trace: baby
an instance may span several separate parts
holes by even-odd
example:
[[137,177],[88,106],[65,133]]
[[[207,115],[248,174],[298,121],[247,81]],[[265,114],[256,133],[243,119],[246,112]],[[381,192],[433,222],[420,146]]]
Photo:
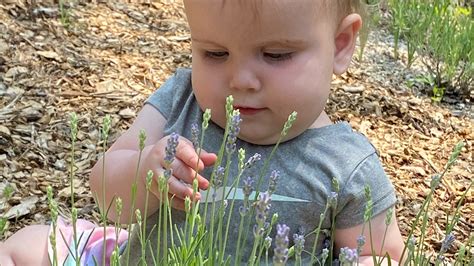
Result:
[[[226,120],[225,102],[228,94],[234,97],[234,109],[239,110],[242,120],[236,146],[245,149],[248,154],[260,153],[265,159],[269,155],[289,114],[296,110],[298,117],[271,160],[270,169],[281,171],[278,184],[272,196],[271,211],[279,213],[279,222],[290,226],[291,233],[308,234],[318,227],[320,216],[332,191],[331,183],[334,177],[340,185],[336,208],[326,215],[322,223],[322,229],[331,229],[333,214],[335,219],[334,249],[336,253],[343,247],[356,248],[361,234],[368,240],[359,253],[359,265],[373,265],[372,246],[376,256],[383,256],[388,253],[394,264],[399,262],[404,244],[394,213],[386,233],[386,241],[382,244],[386,226],[385,221],[388,210],[396,203],[395,192],[379,161],[376,150],[364,136],[353,131],[347,122],[333,123],[324,110],[329,93],[332,76],[344,73],[350,64],[362,20],[359,14],[360,3],[356,0],[300,0],[296,1],[276,0],[184,0],[186,14],[191,31],[192,45],[192,69],[180,69],[159,89],[149,98],[133,124],[112,146],[106,153],[105,169],[101,159],[91,171],[90,186],[99,199],[105,198],[106,208],[116,196],[123,200],[122,223],[129,223],[131,200],[130,188],[134,182],[139,153],[137,142],[140,130],[144,130],[147,136],[138,169],[139,177],[135,207],[145,213],[145,178],[148,171],[153,170],[155,178],[163,173],[165,149],[170,133],[177,132],[180,136],[175,159],[171,165],[173,174],[168,181],[173,210],[173,222],[180,225],[184,219],[184,199],[205,200],[199,192],[193,198],[192,184],[198,164],[197,180],[202,193],[209,187],[208,179],[223,137]],[[24,228],[0,246],[0,265],[11,265],[13,261],[20,265],[34,264],[48,265],[47,244],[49,227]],[[191,123],[202,121],[202,112],[207,108],[212,110],[211,122],[207,130],[202,153],[198,157],[191,142]],[[158,184],[155,180],[151,188],[152,196],[148,202],[149,221],[155,221],[160,203]],[[364,227],[365,185],[370,186],[373,205],[371,222],[371,240],[367,224]],[[138,231],[134,230],[127,244],[131,249],[130,264],[136,265],[141,254]],[[313,234],[306,237],[304,249],[310,251],[316,241],[319,252],[323,249],[326,236],[322,233],[317,240]],[[25,254],[20,247],[22,240],[34,234],[41,243]],[[238,232],[238,221],[230,229],[227,251],[233,252]],[[114,221],[119,218],[112,207],[108,217]],[[229,177],[236,177],[236,168],[233,164]],[[152,265],[152,255],[146,254],[147,264]],[[247,247],[242,250],[243,259],[250,253]],[[150,243],[156,243],[156,234],[151,234]],[[105,170],[105,194],[102,179],[102,171]],[[154,225],[150,222],[147,231],[151,233]],[[257,176],[258,168],[248,175]],[[239,217],[237,206],[233,215]]]

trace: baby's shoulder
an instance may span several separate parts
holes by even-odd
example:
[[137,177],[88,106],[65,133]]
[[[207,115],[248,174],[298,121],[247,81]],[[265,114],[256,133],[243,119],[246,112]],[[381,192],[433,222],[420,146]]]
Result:
[[339,122],[332,125],[324,127],[324,128],[310,129],[307,135],[303,135],[302,138],[308,138],[308,148],[317,150],[319,154],[323,154],[327,158],[332,158],[337,160],[335,161],[344,161],[361,160],[372,154],[376,153],[376,149],[365,135],[352,129],[351,125],[346,122]]

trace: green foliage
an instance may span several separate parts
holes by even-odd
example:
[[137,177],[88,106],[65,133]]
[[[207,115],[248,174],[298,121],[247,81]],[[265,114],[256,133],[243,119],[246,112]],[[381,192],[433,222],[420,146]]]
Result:
[[2,195],[6,200],[7,198],[7,200],[11,198],[14,192],[14,189],[12,185],[10,184],[8,184],[4,187]]
[[380,19],[380,0],[367,0],[363,2],[363,10],[360,12],[363,18],[363,25],[360,31],[359,36],[359,40],[360,44],[359,46],[358,57],[359,61],[361,61],[370,32],[371,29],[379,23]]
[[[162,199],[157,221],[151,233],[157,235],[157,250],[151,253],[155,265],[230,265],[232,251],[226,250],[227,237],[231,220],[235,222],[229,215],[225,221],[224,210],[230,208],[228,213],[232,213],[235,197],[230,190],[212,198],[209,207],[207,198],[203,216],[199,211],[199,201],[194,203],[186,198],[185,207],[186,218],[184,226],[178,228],[171,218],[171,207],[173,198],[168,198],[168,177],[166,171],[157,178],[159,191]],[[444,263],[444,254],[450,249],[454,240],[454,230],[460,218],[460,209],[473,185],[473,181],[458,201],[457,207],[448,217],[446,225],[446,236],[437,254],[429,255],[426,251],[425,239],[431,201],[443,178],[456,161],[464,146],[461,141],[454,149],[443,171],[433,176],[430,185],[431,189],[414,220],[407,237],[402,257],[406,258],[405,265],[426,265],[433,262],[437,265]],[[270,184],[269,189],[261,193],[255,188],[255,199],[250,199],[250,192],[244,196],[248,209],[242,209],[237,244],[241,239],[241,233],[254,232],[254,243],[251,258],[240,258],[238,243],[234,259],[235,265],[239,265],[246,260],[248,265],[259,265],[262,259],[268,263],[268,251],[271,246],[272,229],[278,222],[277,212],[270,218],[265,210],[270,207],[272,189]],[[324,212],[320,214],[319,226],[303,237],[319,239],[320,233],[332,236],[330,246],[322,250],[319,256],[316,244],[307,250],[297,246],[284,246],[287,253],[283,261],[274,261],[275,265],[285,265],[287,258],[295,258],[296,265],[302,265],[301,253],[309,254],[313,265],[326,265],[332,262],[334,255],[335,210],[338,203],[339,184],[334,177],[332,184],[332,194],[328,197]],[[373,203],[371,193],[371,189],[368,185],[365,189],[366,203],[364,215],[364,225],[360,236],[357,240],[357,249],[341,248],[341,254],[355,255],[355,261],[340,255],[342,265],[355,265],[361,249],[365,243],[364,230],[369,230],[369,242],[374,265],[391,264],[389,253],[377,258],[375,252],[381,254],[382,250],[375,250],[372,241],[373,237],[371,224]],[[145,204],[145,214],[137,210],[130,213],[135,215],[139,230],[139,240],[142,246],[140,264],[145,265],[145,251],[151,248],[150,238],[146,235],[147,204]],[[226,164],[230,159],[229,154],[236,152],[235,147],[228,145],[236,135],[232,128],[237,125],[227,122],[218,162],[224,162],[222,157],[227,156]],[[473,240],[472,236],[459,250],[455,255],[456,263],[463,265],[472,260],[472,254],[468,251],[472,248]],[[235,187],[245,170],[252,166],[252,156],[246,161],[245,149],[238,149],[239,166],[236,181],[231,185]],[[296,118],[296,113],[292,113],[282,131],[280,139],[260,170],[262,177],[267,170],[267,165],[280,141],[289,129]],[[210,118],[210,111],[206,110],[201,134],[197,133],[194,143],[198,143],[195,151],[200,153],[207,125]],[[48,199],[52,213],[53,227],[56,227],[57,205],[52,198],[52,189],[48,187]],[[225,185],[229,165],[227,164],[221,176],[214,170],[210,178],[210,186],[215,186],[214,178],[224,178],[220,186]],[[71,139],[74,144],[77,129],[77,116],[73,114],[71,118]],[[111,265],[120,265],[118,246],[115,245],[111,260]],[[103,128],[103,142],[105,146],[110,125],[109,118],[105,118]],[[146,178],[146,203],[154,174],[150,170]],[[331,229],[322,229],[321,225],[326,215],[331,215]],[[119,217],[123,207],[121,198],[115,198],[116,211]],[[393,208],[386,213],[385,224],[387,228],[392,222]],[[74,198],[72,198],[73,227],[76,228],[77,209],[74,208]],[[82,255],[76,250],[70,250],[70,254],[78,263]],[[239,113],[232,110],[227,113],[230,120],[239,123],[239,119],[233,119]],[[257,216],[257,231],[248,228]],[[0,219],[0,234],[4,229],[7,219]],[[50,241],[54,250],[57,236],[52,233]],[[197,177],[192,184],[194,194],[198,192]],[[208,207],[212,210],[211,221],[206,221]],[[140,134],[140,153],[143,148],[144,134]],[[130,254],[129,244],[123,256],[135,256],[138,254]],[[275,239],[283,239],[289,236],[282,236],[279,228]],[[381,242],[385,243],[387,231],[386,229]],[[53,255],[53,265],[57,265],[57,257]],[[116,233],[118,236],[119,224],[115,222]],[[132,187],[132,197],[136,192],[136,187]],[[415,232],[419,232],[418,240],[415,237]],[[104,214],[101,219],[105,227]],[[170,165],[166,165],[164,170],[169,169]],[[261,226],[268,222],[269,226]],[[167,153],[173,149],[167,149]],[[255,216],[256,212],[261,214]]]
[[394,36],[394,56],[398,59],[399,42],[402,37],[406,41],[408,53],[408,67],[410,67],[418,55],[433,77],[438,95],[434,95],[434,100],[440,100],[440,88],[458,87],[462,93],[469,93],[473,86],[474,66],[474,58],[472,41],[474,37],[474,22],[471,16],[472,12],[471,7],[462,7],[457,1],[443,0],[420,1],[416,0],[389,0],[392,17],[391,26]]
[[432,90],[433,94],[434,95],[430,98],[435,102],[439,102],[441,101],[443,97],[445,92],[445,88],[439,88],[436,86],[434,86]]
[[60,21],[63,26],[67,29],[71,24],[70,15],[69,11],[65,6],[65,1],[63,0],[59,0],[58,5],[59,5],[60,17]]
[[4,233],[8,227],[8,220],[6,218],[0,217],[0,237],[3,236]]

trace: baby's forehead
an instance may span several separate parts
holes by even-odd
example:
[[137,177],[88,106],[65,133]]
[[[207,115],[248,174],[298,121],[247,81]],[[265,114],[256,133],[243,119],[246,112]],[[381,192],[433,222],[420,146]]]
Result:
[[[204,4],[206,2],[212,3],[215,6],[219,6],[222,10],[226,9],[235,12],[245,12],[253,15],[253,18],[257,20],[264,14],[271,14],[275,16],[291,12],[300,8],[303,8],[308,11],[314,11],[310,14],[316,18],[314,19],[339,22],[344,16],[354,12],[358,12],[360,8],[359,3],[360,0],[250,0],[184,0],[185,8],[191,3],[199,4],[198,3]],[[190,10],[186,10],[187,14],[194,11]]]

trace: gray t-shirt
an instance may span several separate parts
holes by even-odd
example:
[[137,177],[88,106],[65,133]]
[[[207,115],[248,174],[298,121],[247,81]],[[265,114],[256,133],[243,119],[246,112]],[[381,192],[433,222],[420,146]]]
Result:
[[[336,178],[340,184],[336,212],[329,211],[322,223],[322,229],[331,229],[331,217],[335,214],[335,228],[347,228],[363,223],[366,201],[364,189],[366,185],[371,186],[374,216],[394,205],[396,201],[395,191],[383,169],[375,149],[365,136],[352,130],[348,123],[342,122],[320,128],[308,129],[297,137],[280,144],[269,165],[269,170],[259,191],[265,191],[268,186],[268,178],[271,170],[278,170],[281,174],[275,191],[272,196],[270,214],[267,221],[271,219],[272,213],[278,213],[279,217],[278,221],[290,227],[290,244],[291,246],[293,233],[310,233],[318,226],[320,214],[324,211],[328,197],[332,191],[331,179]],[[165,136],[174,132],[191,140],[191,124],[194,122],[201,126],[202,112],[192,91],[190,69],[180,69],[145,102],[156,108],[167,120],[164,132]],[[263,160],[244,175],[257,178],[264,161],[270,154],[274,145],[263,146],[253,144],[237,139],[237,148],[245,148],[247,157],[257,153],[262,155]],[[218,153],[224,133],[223,129],[211,122],[207,130],[203,147],[206,151]],[[226,252],[234,256],[240,218],[239,211],[242,201],[238,199],[235,202],[228,243]],[[137,264],[141,254],[138,233],[135,229],[129,244],[133,255],[130,259],[132,265]],[[249,229],[248,242],[244,244],[243,257],[245,262],[250,253],[253,241],[253,232]],[[237,173],[237,155],[235,152],[230,171],[228,184],[231,184]],[[184,223],[184,212],[173,209],[173,222],[179,225]],[[306,238],[304,249],[311,252],[314,242],[314,234]],[[148,220],[148,233],[155,225],[150,221],[158,221],[156,212]],[[318,242],[318,250],[322,249],[325,235],[321,233]],[[202,174],[209,179],[212,170],[211,166]],[[151,234],[150,242],[154,245],[157,232]],[[151,255],[147,254],[148,265],[152,265]],[[274,239],[276,228],[270,235]],[[242,189],[242,181],[238,186]]]

